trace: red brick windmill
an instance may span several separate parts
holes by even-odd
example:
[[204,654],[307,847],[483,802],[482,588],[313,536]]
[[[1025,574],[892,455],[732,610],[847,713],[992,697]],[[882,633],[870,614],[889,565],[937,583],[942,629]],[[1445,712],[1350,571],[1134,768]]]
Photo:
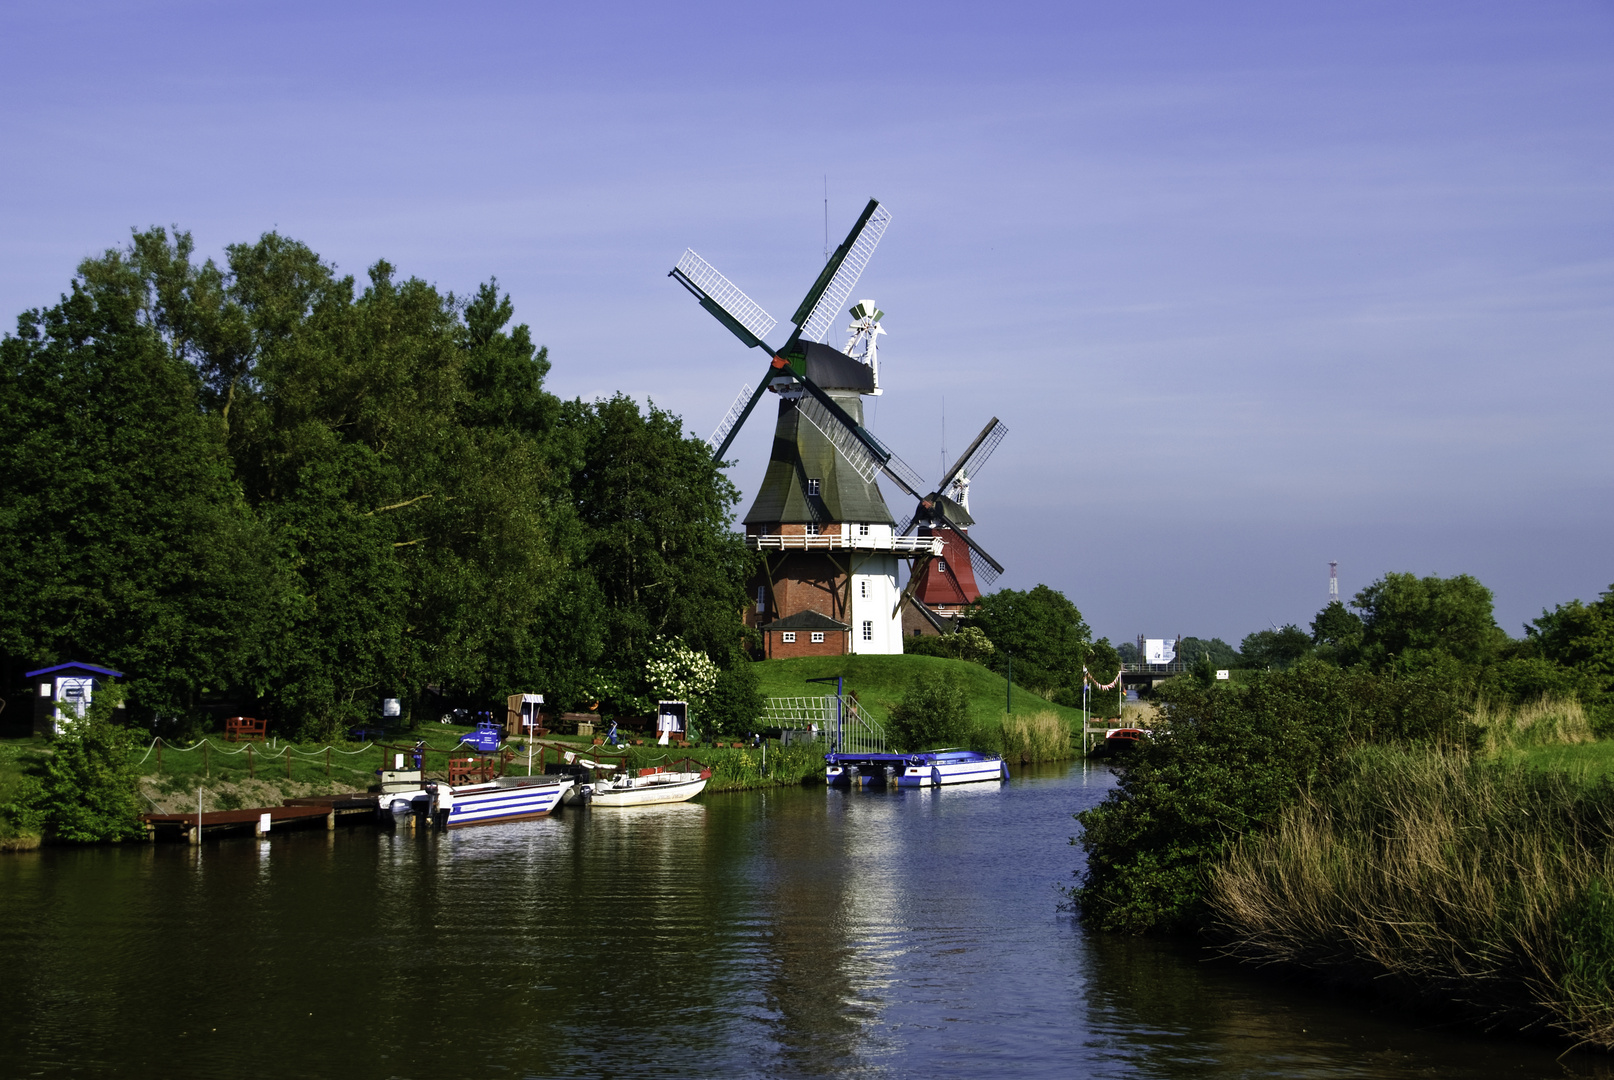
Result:
[[949,620],[955,620],[980,597],[980,583],[990,586],[1004,569],[967,531],[975,523],[969,512],[969,484],[1007,434],[1007,427],[994,416],[951,468],[934,491],[920,499],[912,515],[899,531],[905,535],[916,528],[921,537],[940,538],[943,547],[938,557],[916,559],[907,592],[918,602],[910,606],[917,618],[905,619],[905,633],[949,632]]

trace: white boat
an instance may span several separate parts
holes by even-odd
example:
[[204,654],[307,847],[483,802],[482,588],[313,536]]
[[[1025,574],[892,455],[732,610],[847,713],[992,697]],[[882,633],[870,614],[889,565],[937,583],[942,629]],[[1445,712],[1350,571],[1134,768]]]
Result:
[[1008,766],[1001,756],[959,749],[928,752],[910,757],[897,781],[899,788],[950,785],[986,781],[1005,781],[1009,779]]
[[669,771],[659,767],[639,771],[638,775],[625,775],[587,785],[582,792],[584,798],[593,806],[610,807],[624,807],[683,802],[693,798],[703,791],[710,777],[710,770]]
[[[502,777],[488,782],[450,787],[445,782],[436,785],[439,791],[446,788],[452,792],[452,805],[446,823],[448,828],[529,820],[549,815],[573,789],[576,780],[569,776],[544,775],[528,777]],[[433,806],[433,792],[422,787],[415,790],[383,793],[379,807],[381,814],[395,820],[414,814],[429,817]]]

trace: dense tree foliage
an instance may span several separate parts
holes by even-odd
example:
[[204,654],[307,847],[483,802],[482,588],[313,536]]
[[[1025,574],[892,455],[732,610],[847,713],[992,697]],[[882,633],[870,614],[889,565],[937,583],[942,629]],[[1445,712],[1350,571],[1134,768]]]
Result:
[[378,261],[362,288],[303,245],[274,233],[228,249],[226,266],[195,262],[189,235],[154,229],[84,265],[57,306],[24,314],[0,346],[0,403],[18,434],[0,452],[0,645],[10,666],[81,657],[129,671],[134,702],[146,716],[193,717],[209,693],[255,700],[287,729],[322,735],[375,715],[381,697],[400,696],[421,712],[454,695],[490,698],[540,688],[565,707],[602,673],[642,683],[646,653],[657,639],[678,639],[727,668],[740,654],[746,549],[729,528],[736,493],[674,417],[625,399],[563,403],[543,389],[550,361],[491,280],[464,302]]
[[966,745],[970,736],[969,695],[963,680],[954,672],[935,673],[926,671],[915,675],[900,702],[890,711],[888,730],[895,748],[902,750],[925,750]]
[[1040,692],[1080,687],[1081,671],[1087,656],[1091,632],[1076,606],[1060,592],[1041,584],[1027,591],[1004,589],[982,597],[970,612],[969,624],[982,630],[995,648],[990,663],[994,670],[1012,674],[1015,683]]
[[1288,667],[1307,653],[1311,647],[1311,638],[1292,623],[1279,628],[1257,631],[1248,635],[1241,641],[1240,650],[1244,666],[1262,670],[1279,670]]

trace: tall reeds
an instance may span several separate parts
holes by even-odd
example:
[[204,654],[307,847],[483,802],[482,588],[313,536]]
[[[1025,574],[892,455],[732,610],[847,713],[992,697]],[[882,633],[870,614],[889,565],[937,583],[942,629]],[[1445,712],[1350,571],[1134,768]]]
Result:
[[1482,699],[1473,709],[1472,720],[1479,733],[1479,748],[1485,753],[1547,745],[1585,743],[1595,741],[1590,721],[1578,700],[1553,697],[1549,695],[1510,711],[1496,710]]
[[1073,755],[1070,725],[1056,713],[1050,710],[1028,716],[1008,715],[1000,721],[1002,753],[1006,760],[1023,764],[1067,759]]
[[[1245,837],[1209,875],[1211,930],[1225,951],[1248,961],[1296,965],[1339,983],[1398,989],[1406,995],[1458,1011],[1488,1026],[1557,1030],[1579,1041],[1614,1049],[1614,787],[1461,753],[1365,747],[1354,752],[1336,783],[1283,809],[1273,828]],[[1519,735],[1545,723],[1574,725],[1564,709],[1498,728]]]

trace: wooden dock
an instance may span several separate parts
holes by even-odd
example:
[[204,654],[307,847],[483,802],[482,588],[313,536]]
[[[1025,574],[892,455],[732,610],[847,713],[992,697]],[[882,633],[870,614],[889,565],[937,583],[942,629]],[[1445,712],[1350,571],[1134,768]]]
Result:
[[373,820],[378,797],[367,793],[347,793],[338,795],[286,800],[283,806],[188,813],[142,815],[148,841],[175,840],[196,844],[203,840],[235,835],[265,836],[275,832],[298,828],[316,828],[335,829],[339,818],[347,818],[354,823],[368,818]]

